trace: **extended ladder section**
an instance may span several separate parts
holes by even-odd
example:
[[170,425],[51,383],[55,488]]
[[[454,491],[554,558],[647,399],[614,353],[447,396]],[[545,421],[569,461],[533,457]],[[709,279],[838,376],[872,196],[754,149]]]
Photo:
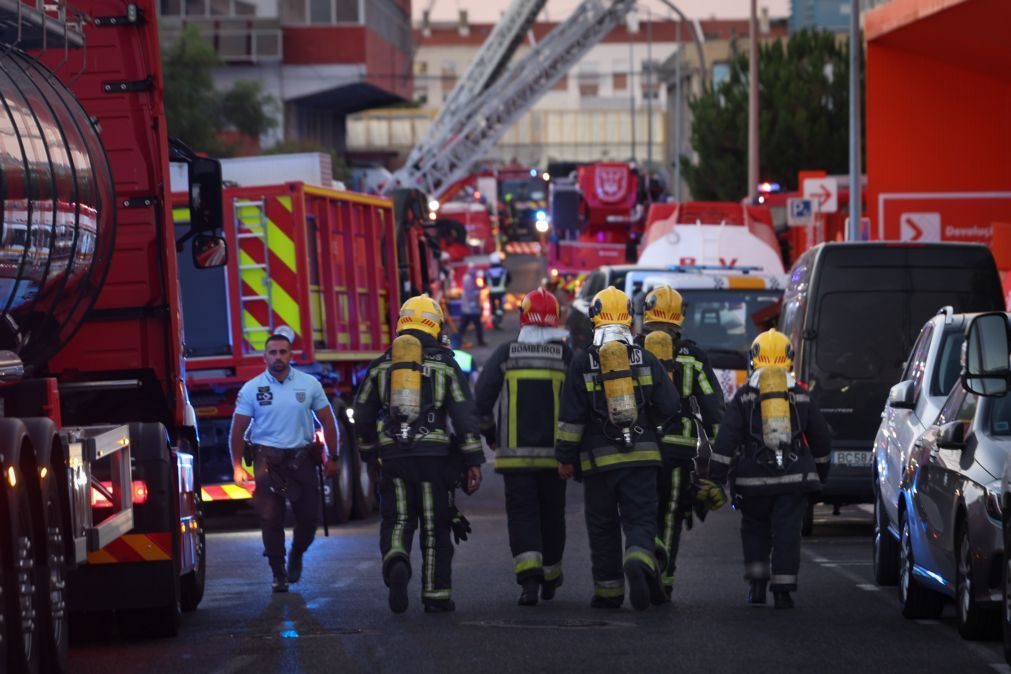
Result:
[[418,162],[424,156],[443,144],[463,109],[496,81],[507,66],[546,3],[546,0],[514,0],[497,23],[477,54],[444,103],[425,138],[413,149],[407,161],[408,165]]
[[[131,452],[129,426],[116,426],[65,428],[61,433],[63,442],[68,450],[68,485],[70,490],[71,532],[76,563],[84,563],[89,552],[96,552],[133,529]],[[108,500],[112,508],[111,514],[96,525],[93,520],[92,491]],[[109,464],[102,471],[107,480],[98,479],[94,474],[100,462]]]
[[272,295],[272,286],[270,262],[269,228],[264,201],[248,201],[236,200],[234,204],[235,222],[239,251],[239,268],[240,282],[239,297],[242,314],[243,341],[246,348],[253,351],[260,350],[257,346],[273,333],[275,328]]
[[446,131],[428,143],[424,153],[412,153],[412,160],[395,174],[392,182],[394,186],[420,189],[428,195],[436,196],[468,173],[473,162],[483,157],[511,126],[575,64],[591,48],[623,21],[634,5],[634,0],[585,0],[566,21],[558,26],[534,49],[513,65],[492,85],[466,104],[446,122]]

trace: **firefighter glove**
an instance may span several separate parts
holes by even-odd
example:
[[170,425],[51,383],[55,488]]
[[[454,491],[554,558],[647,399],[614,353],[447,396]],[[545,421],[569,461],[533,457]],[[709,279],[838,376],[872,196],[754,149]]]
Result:
[[468,534],[472,531],[470,523],[464,515],[453,505],[450,509],[451,525],[453,536],[456,544],[459,545],[461,541],[466,541],[468,538]]
[[697,499],[705,506],[707,510],[714,511],[723,507],[727,502],[727,496],[722,486],[710,480],[702,479],[699,482]]

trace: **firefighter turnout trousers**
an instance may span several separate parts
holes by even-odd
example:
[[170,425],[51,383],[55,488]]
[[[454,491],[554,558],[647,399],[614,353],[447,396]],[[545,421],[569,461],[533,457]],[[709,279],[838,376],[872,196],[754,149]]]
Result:
[[561,564],[566,535],[565,514],[566,482],[560,478],[555,470],[503,472],[510,548],[513,556],[517,583],[521,584],[532,577],[546,584],[560,585],[562,578]]
[[287,501],[291,503],[295,521],[291,550],[295,553],[303,553],[313,542],[318,521],[319,494],[317,469],[318,463],[311,450],[281,449],[259,445],[254,447],[254,478],[256,486],[253,497],[254,506],[260,518],[264,555],[269,561],[273,572],[277,575],[283,574],[285,557],[285,538],[284,521]]
[[383,579],[389,585],[388,571],[392,562],[399,559],[409,563],[414,534],[420,522],[421,531],[420,544],[422,551],[422,598],[424,602],[451,599],[451,564],[453,553],[449,504],[451,481],[447,459],[435,457],[384,459],[380,482],[380,508],[381,512],[380,547],[383,558]]
[[672,590],[680,539],[686,520],[690,520],[694,497],[691,487],[691,475],[694,466],[692,460],[672,458],[665,454],[662,459],[663,463],[657,478],[658,507],[657,512],[657,560],[661,565],[661,577],[665,589],[669,595]]
[[[596,596],[606,599],[624,599],[623,564],[630,561],[640,561],[655,573],[657,569],[654,552],[656,534],[657,492],[656,488],[657,468],[650,466],[640,466],[605,470],[584,475],[584,506],[591,556],[591,564]],[[624,550],[622,554],[622,531],[625,537]]]
[[750,580],[769,580],[772,592],[791,592],[796,590],[801,550],[801,530],[809,499],[806,493],[795,492],[773,495],[748,495],[742,499],[742,520],[741,529],[745,566],[745,579]]

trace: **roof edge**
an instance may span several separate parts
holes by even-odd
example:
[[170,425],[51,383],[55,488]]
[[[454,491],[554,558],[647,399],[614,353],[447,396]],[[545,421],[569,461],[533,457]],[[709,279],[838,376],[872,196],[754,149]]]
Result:
[[893,0],[865,13],[863,17],[865,40],[869,42],[933,15],[970,1],[971,0]]

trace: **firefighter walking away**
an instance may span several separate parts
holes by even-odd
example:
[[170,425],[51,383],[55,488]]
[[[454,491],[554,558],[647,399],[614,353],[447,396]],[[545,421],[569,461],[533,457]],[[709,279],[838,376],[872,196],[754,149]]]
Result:
[[792,592],[796,590],[800,563],[801,529],[810,493],[819,491],[828,476],[830,453],[830,431],[821,413],[805,387],[791,375],[793,348],[787,336],[773,329],[759,335],[752,344],[749,363],[750,374],[746,385],[739,389],[728,406],[715,442],[710,477],[721,490],[732,464],[736,466],[732,481],[742,512],[741,533],[745,565],[745,578],[750,584],[748,603],[765,605],[767,587],[772,588],[775,608],[793,608]]
[[[697,489],[711,483],[694,483],[693,478],[700,434],[696,424],[701,423],[710,436],[714,435],[724,412],[723,395],[704,351],[692,341],[683,338],[683,300],[680,293],[665,284],[652,290],[645,296],[643,318],[643,334],[636,337],[636,344],[643,346],[659,360],[681,395],[681,412],[659,428],[662,465],[658,478],[657,557],[662,566],[661,576],[667,597],[671,597],[681,535],[684,528],[692,525],[692,510],[698,493],[704,497],[711,492]],[[719,508],[723,502],[707,500],[702,504],[709,508]],[[696,418],[692,402],[699,411],[700,420]]]
[[517,582],[522,588],[518,604],[526,606],[537,605],[539,595],[549,601],[562,582],[562,558],[565,542],[565,504],[566,482],[560,478],[554,452],[560,394],[571,358],[571,350],[562,343],[567,331],[559,328],[559,304],[553,295],[542,287],[525,295],[520,307],[521,328],[517,339],[500,345],[484,366],[476,388],[476,401],[482,432],[491,447],[496,448],[496,471],[503,474],[509,539]]
[[414,533],[420,521],[422,554],[421,595],[425,612],[435,613],[455,610],[451,594],[452,526],[451,494],[458,474],[458,461],[450,455],[451,442],[450,425],[459,442],[465,469],[465,489],[472,494],[480,484],[483,459],[474,404],[469,385],[450,351],[439,342],[444,318],[439,305],[425,294],[406,300],[400,311],[396,339],[390,349],[371,364],[356,397],[354,408],[359,448],[364,462],[378,462],[381,469],[380,485],[382,574],[389,589],[389,606],[395,614],[408,610],[407,586],[411,576],[410,553]]
[[[680,412],[680,396],[655,356],[633,344],[631,329],[631,305],[627,295],[611,286],[594,295],[589,312],[594,327],[593,344],[573,358],[562,392],[556,451],[560,475],[564,480],[581,473],[584,483],[584,507],[590,547],[594,594],[590,605],[595,608],[617,608],[623,604],[627,577],[631,603],[637,611],[666,602],[655,554],[657,499],[656,477],[661,463],[655,419],[667,420]],[[622,553],[622,533],[626,538]]]

